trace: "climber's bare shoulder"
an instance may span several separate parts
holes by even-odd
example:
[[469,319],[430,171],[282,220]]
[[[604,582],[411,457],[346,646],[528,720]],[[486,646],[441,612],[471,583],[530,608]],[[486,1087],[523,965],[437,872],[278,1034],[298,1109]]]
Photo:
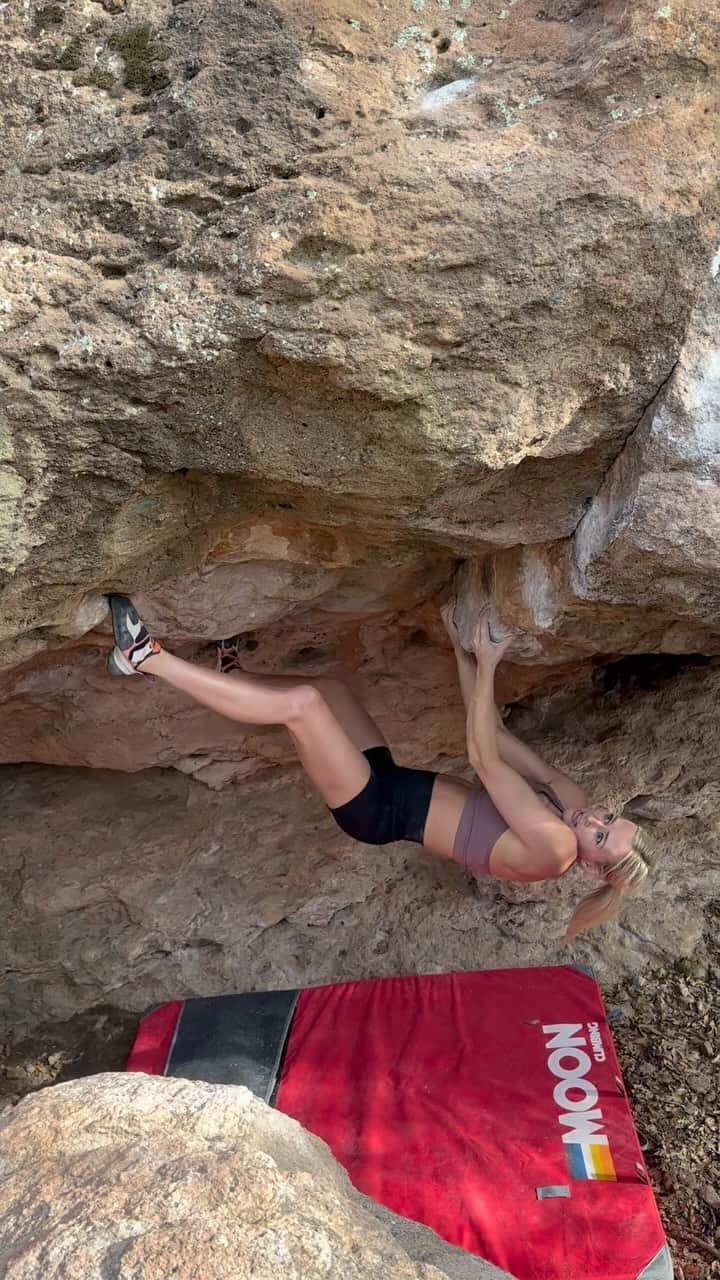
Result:
[[526,883],[540,882],[552,878],[556,878],[560,874],[557,860],[534,850],[524,843],[514,831],[508,828],[498,839],[490,854],[489,865],[489,874],[496,879],[505,879]]

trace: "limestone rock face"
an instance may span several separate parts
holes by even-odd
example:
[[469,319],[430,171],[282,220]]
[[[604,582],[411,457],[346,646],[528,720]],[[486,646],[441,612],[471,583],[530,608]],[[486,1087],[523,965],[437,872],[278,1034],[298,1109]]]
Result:
[[380,1209],[354,1190],[324,1144],[291,1119],[267,1107],[244,1088],[107,1073],[48,1089],[27,1099],[2,1119],[3,1178],[0,1190],[0,1265],[7,1280],[22,1280],[41,1275],[48,1280],[164,1280],[171,1275],[181,1280],[235,1280],[241,1274],[260,1280],[372,1280],[503,1280],[505,1273],[444,1243],[432,1232]]
[[571,538],[551,543],[513,547],[483,562],[467,562],[460,577],[458,621],[468,646],[473,619],[482,603],[492,603],[501,628],[521,628],[526,634],[510,650],[515,663],[567,664],[587,656],[640,652],[720,652],[720,348],[720,277],[715,273],[703,288],[672,376],[617,457]]
[[[280,4],[154,0],[102,4],[70,0],[65,5],[9,6],[1,14],[4,44],[0,275],[0,367],[5,387],[0,443],[2,661],[8,666],[86,633],[102,616],[97,594],[110,585],[159,591],[158,608],[183,598],[195,640],[212,628],[202,579],[217,536],[225,544],[224,566],[247,562],[235,533],[289,508],[298,524],[349,529],[350,559],[311,567],[277,544],[252,590],[231,594],[215,623],[236,630],[322,600],[371,611],[389,588],[361,572],[380,547],[393,546],[406,563],[440,550],[467,557],[571,536],[621,449],[667,379],[717,246],[716,90],[720,16],[698,1],[503,6],[486,0],[393,0],[383,5]],[[603,496],[577,542],[577,568],[590,598],[619,570],[604,551]],[[689,479],[685,495],[701,516],[711,498]],[[343,565],[361,585],[348,589]]]
[[[0,96],[4,116],[0,274],[0,665],[4,665],[0,759],[132,768],[172,764],[218,785],[277,756],[273,735],[242,735],[166,694],[121,691],[102,674],[106,588],[131,590],[162,637],[189,656],[218,635],[260,629],[259,670],[358,672],[362,688],[391,675],[405,688],[415,678],[390,630],[430,635],[428,688],[448,669],[428,607],[449,587],[460,559],[460,614],[467,637],[478,600],[491,596],[499,622],[524,628],[505,693],[574,679],[593,657],[648,651],[718,653],[717,534],[718,153],[715,136],[720,15],[696,1],[548,5],[536,10],[481,0],[398,0],[337,14],[331,4],[199,2],[68,3],[2,11],[7,53]],[[411,687],[403,709],[386,711],[388,732],[417,748],[402,719],[428,721],[432,707]]]
[[663,647],[685,649],[684,639],[697,623],[717,630],[720,616],[720,584],[717,571],[720,564],[720,279],[715,275],[703,291],[677,365],[661,403],[633,435],[612,468],[574,536],[573,579],[578,597],[652,610],[677,620]]
[[[595,884],[577,867],[558,881],[530,885],[488,880],[473,894],[459,867],[405,844],[371,848],[349,840],[339,831],[300,770],[273,770],[213,791],[169,769],[129,774],[21,766],[0,770],[0,965],[5,972],[0,1017],[49,1022],[108,1001],[135,1011],[165,999],[403,974],[584,961],[608,984],[701,948],[705,930],[715,926],[708,906],[717,895],[720,836],[720,751],[717,707],[720,700],[720,667],[715,660],[675,674],[659,658],[657,671],[630,667],[611,689],[593,686],[556,693],[516,712],[510,725],[579,781],[598,804],[629,805],[658,848],[657,864],[644,890],[628,905],[621,922],[582,937],[570,951],[560,941],[575,903]],[[463,761],[438,755],[437,768],[462,772]]]
[[[297,759],[284,729],[245,727],[206,710],[153,679],[113,680],[105,671],[105,655],[111,644],[109,635],[88,637],[88,644],[51,654],[0,679],[3,701],[0,723],[0,761],[39,761],[133,771],[158,765],[176,767],[214,786],[272,765],[286,764]],[[386,613],[365,618],[357,613],[339,614],[313,609],[288,617],[258,632],[243,659],[248,670],[263,673],[281,671],[301,677],[307,673],[354,675],[353,685],[407,764],[431,759],[441,752],[456,754],[464,747],[464,718],[458,699],[455,667],[436,608],[424,604],[399,615]],[[161,614],[180,630],[184,614],[179,599],[170,618],[171,592],[153,594],[149,612]],[[433,566],[426,564],[423,576],[418,574],[417,593],[432,583]],[[248,589],[242,569],[234,580],[236,595]],[[212,663],[215,654],[201,650],[197,660]]]

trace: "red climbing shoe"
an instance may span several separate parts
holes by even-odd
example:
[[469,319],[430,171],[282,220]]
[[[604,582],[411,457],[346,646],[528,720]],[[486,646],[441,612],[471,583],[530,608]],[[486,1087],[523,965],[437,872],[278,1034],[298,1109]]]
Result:
[[257,649],[257,642],[252,631],[217,641],[217,659],[216,670],[222,674],[227,674],[235,670],[241,670],[241,653]]

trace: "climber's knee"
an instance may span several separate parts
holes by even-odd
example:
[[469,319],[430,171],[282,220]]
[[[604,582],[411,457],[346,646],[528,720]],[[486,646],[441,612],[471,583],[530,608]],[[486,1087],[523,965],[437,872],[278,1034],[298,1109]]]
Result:
[[316,684],[303,683],[297,685],[288,695],[288,705],[286,723],[291,730],[299,727],[326,714],[328,709],[326,701],[321,690]]
[[336,677],[328,676],[321,676],[313,679],[313,685],[321,694],[324,699],[331,707],[340,699],[348,696],[348,690],[347,686],[343,681]]

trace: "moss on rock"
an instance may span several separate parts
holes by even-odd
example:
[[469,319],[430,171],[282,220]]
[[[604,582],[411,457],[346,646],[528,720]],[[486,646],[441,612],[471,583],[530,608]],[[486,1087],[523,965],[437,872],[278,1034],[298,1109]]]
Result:
[[51,3],[42,6],[35,11],[34,24],[35,30],[38,32],[48,27],[61,25],[64,20],[65,12],[62,5],[58,3]]
[[110,40],[111,47],[120,54],[125,63],[124,82],[127,88],[139,91],[146,96],[160,91],[169,85],[170,77],[154,64],[167,60],[170,55],[170,50],[158,40],[157,35],[148,24],[140,24],[115,35]]

